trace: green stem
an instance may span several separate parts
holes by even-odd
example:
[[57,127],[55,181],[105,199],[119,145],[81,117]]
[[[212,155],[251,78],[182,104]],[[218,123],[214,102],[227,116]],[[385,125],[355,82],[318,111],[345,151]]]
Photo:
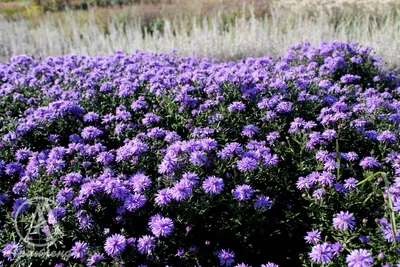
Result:
[[384,179],[385,185],[387,189],[388,199],[388,203],[390,211],[389,216],[390,214],[390,219],[393,235],[393,240],[394,238],[393,244],[397,245],[396,235],[397,231],[396,226],[395,215],[394,215],[392,199],[390,195],[389,188],[389,182],[387,178],[387,174],[382,172],[382,178]]
[[357,186],[359,186],[365,183],[375,177],[379,175],[380,175],[384,174],[381,172],[377,172],[371,175],[365,179],[357,183]]
[[337,133],[336,144],[336,158],[338,166],[337,167],[337,180],[341,179],[340,178],[340,168],[341,160],[339,146],[339,137],[340,131],[339,129]]

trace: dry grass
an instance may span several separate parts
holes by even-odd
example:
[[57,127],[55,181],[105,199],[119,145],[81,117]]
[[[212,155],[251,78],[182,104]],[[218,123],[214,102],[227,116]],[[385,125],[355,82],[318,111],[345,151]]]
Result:
[[[226,16],[235,16],[241,13],[244,5],[250,5],[254,6],[256,15],[264,14],[269,8],[270,3],[275,0],[160,0],[156,4],[151,1],[142,1],[138,4],[120,6],[118,5],[103,7],[89,6],[97,21],[100,22],[112,17],[122,20],[136,18],[140,18],[145,23],[157,19],[172,19],[176,17],[201,17],[207,15],[209,16],[221,11]],[[22,13],[19,15],[7,16],[6,9],[9,7],[21,6],[22,2],[9,2],[3,9],[0,1],[0,13],[11,19],[28,19],[34,23],[40,21],[44,14],[40,12],[29,17],[24,16]],[[75,15],[81,19],[86,19],[88,11],[84,10],[74,10]],[[63,17],[65,12],[49,12],[47,15],[51,17]],[[69,0],[70,4],[78,5],[81,2],[90,3],[91,0]],[[29,2],[25,1],[23,7],[29,7]]]
[[[0,28],[5,30],[0,36],[0,57],[4,60],[12,55],[25,54],[38,56],[61,55],[69,53],[92,55],[106,55],[118,50],[128,53],[137,49],[154,52],[169,52],[175,49],[184,55],[196,54],[198,56],[214,57],[223,60],[228,60],[272,54],[279,55],[283,54],[289,46],[305,41],[309,41],[314,44],[324,40],[358,41],[362,44],[374,46],[377,55],[382,56],[390,67],[398,67],[400,60],[400,18],[397,14],[397,7],[392,9],[392,14],[380,14],[364,12],[354,8],[339,10],[322,7],[318,9],[294,8],[290,5],[283,6],[279,3],[269,4],[265,0],[258,3],[268,5],[264,10],[265,17],[261,15],[259,6],[254,6],[251,15],[237,15],[227,18],[226,14],[219,8],[209,16],[199,15],[205,9],[198,8],[190,17],[184,14],[171,17],[164,11],[163,15],[155,15],[160,26],[151,29],[143,30],[143,18],[125,10],[120,12],[118,16],[101,16],[95,11],[91,11],[89,15],[77,12],[68,12],[57,17],[53,14],[45,16],[33,24],[25,20],[11,21],[0,19]],[[182,4],[193,5],[186,0],[182,0]],[[208,0],[196,0],[206,4]],[[223,0],[221,6],[229,1]],[[106,19],[99,20],[100,16]],[[299,5],[303,2],[297,1]]]

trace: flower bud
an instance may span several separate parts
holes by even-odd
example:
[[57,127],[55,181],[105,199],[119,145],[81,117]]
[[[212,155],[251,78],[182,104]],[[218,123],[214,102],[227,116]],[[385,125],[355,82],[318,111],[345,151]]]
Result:
[[382,251],[380,254],[379,252],[378,259],[378,260],[382,261],[385,257],[385,255]]

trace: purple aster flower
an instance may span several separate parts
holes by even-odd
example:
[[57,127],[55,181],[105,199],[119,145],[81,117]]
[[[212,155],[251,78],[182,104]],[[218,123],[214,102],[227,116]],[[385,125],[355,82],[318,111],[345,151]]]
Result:
[[223,189],[224,185],[224,183],[223,179],[215,176],[210,176],[204,181],[202,186],[205,192],[211,195],[215,194],[219,194]]
[[79,223],[79,229],[85,230],[87,229],[91,229],[93,226],[94,221],[93,220],[91,215],[78,212],[78,214],[76,216]]
[[207,157],[205,153],[200,151],[195,151],[190,154],[190,158],[189,160],[192,164],[196,166],[200,166],[206,163],[207,163]]
[[15,183],[12,190],[15,194],[20,195],[21,195],[27,191],[27,184],[22,182],[18,182],[16,183]]
[[251,138],[252,137],[256,134],[258,133],[259,129],[257,126],[253,125],[246,125],[248,126],[244,126],[242,132],[243,135]]
[[233,190],[233,194],[236,199],[241,200],[245,200],[251,198],[251,197],[254,193],[254,190],[249,185],[245,184],[243,185],[237,185],[235,189]]
[[182,174],[182,180],[185,180],[190,186],[194,186],[198,184],[199,178],[199,176],[195,173],[189,172]]
[[370,243],[371,240],[370,237],[366,236],[360,236],[359,239],[362,243]]
[[277,117],[277,114],[273,111],[269,110],[265,112],[265,116],[260,119],[263,121],[271,121]]
[[344,153],[343,158],[346,160],[352,162],[350,161],[354,161],[358,159],[358,157],[357,153],[353,152],[347,152],[349,153]]
[[180,137],[176,132],[172,131],[166,131],[166,136],[165,134],[164,140],[169,143],[174,143],[172,142],[177,141],[181,138]]
[[336,217],[333,218],[333,225],[334,227],[342,230],[346,230],[350,229],[351,230],[354,228],[355,224],[355,219],[352,213],[340,211],[340,213],[338,213],[337,212]]
[[174,229],[174,225],[172,220],[171,219],[166,217],[162,217],[162,216],[158,214],[151,217],[149,222],[148,224],[153,234],[157,237],[163,236],[163,237],[167,236],[172,233]]
[[358,249],[353,251],[346,257],[346,261],[349,267],[369,267],[373,265],[374,260],[371,255],[371,254],[368,250],[364,249]]
[[336,138],[336,131],[332,129],[327,129],[329,130],[325,130],[322,134],[322,137],[327,140],[331,140],[335,138]]
[[266,139],[269,143],[269,145],[273,145],[278,138],[280,137],[280,133],[275,131],[276,132],[271,132],[267,134]]
[[144,195],[137,193],[133,194],[131,194],[127,197],[126,197],[124,202],[124,206],[127,210],[132,211],[136,210],[144,206],[146,202],[146,198]]
[[220,151],[217,152],[217,156],[223,159],[231,158],[234,155],[232,154],[240,155],[243,153],[243,149],[241,145],[239,143],[233,142],[231,143],[226,144],[225,148]]
[[238,102],[233,102],[228,106],[228,110],[229,112],[240,111],[244,110],[247,107],[241,102],[240,102],[236,101]]
[[262,162],[263,166],[268,167],[274,165],[276,165],[279,161],[278,156],[276,154],[266,153],[262,155]]
[[[124,199],[128,198],[131,194],[130,194],[128,189],[117,179],[108,178],[104,180],[102,185],[104,192],[111,196],[112,198],[119,199]],[[139,196],[135,196],[135,198],[130,200],[136,202],[136,198]]]
[[60,204],[63,204],[71,200],[73,200],[72,199],[74,195],[73,189],[69,188],[63,188],[57,193],[56,198],[56,202]]
[[116,125],[114,131],[114,133],[118,136],[120,136],[128,127],[128,125],[124,123],[119,123],[117,124]]
[[171,189],[172,198],[179,201],[182,200],[189,198],[192,192],[192,187],[189,181],[185,179],[181,179],[179,182],[175,183],[173,187]]
[[338,192],[342,193],[346,193],[346,188],[345,190],[344,184],[339,183],[335,183],[334,185],[334,189]]
[[319,87],[323,88],[324,89],[329,89],[332,85],[332,83],[328,80],[321,80],[319,83]]
[[220,266],[231,266],[234,262],[235,254],[228,249],[229,250],[222,249],[222,250],[218,252],[218,257],[220,261]]
[[105,152],[101,152],[98,156],[97,155],[96,162],[106,165],[109,165],[115,158],[114,154],[111,152],[103,151]]
[[94,122],[98,120],[99,120],[100,116],[97,113],[93,112],[88,112],[88,113],[84,115],[83,120],[85,122]]
[[139,172],[129,178],[129,180],[132,184],[133,188],[136,193],[140,193],[147,189],[151,184],[152,182],[150,178],[146,175],[143,173],[141,173]]
[[319,200],[323,199],[324,196],[327,192],[325,188],[318,188],[320,189],[316,189],[313,193],[312,195],[315,199]]
[[329,172],[323,171],[318,178],[318,183],[322,185],[329,185],[329,186],[333,184],[333,183],[336,178],[336,177]]
[[253,170],[258,168],[258,161],[255,159],[251,157],[243,157],[242,159],[237,161],[237,167],[239,171],[244,172]]
[[305,189],[309,189],[312,185],[313,184],[310,180],[309,178],[305,177],[299,177],[297,182],[296,183],[296,188],[300,190]]
[[2,254],[5,259],[6,257],[8,261],[12,261],[13,259],[17,257],[22,248],[23,247],[19,244],[14,242],[9,242],[11,243],[6,244],[2,251]]
[[381,232],[385,240],[386,240],[389,242],[393,242],[394,240],[395,237],[398,243],[400,240],[400,231],[397,231],[396,234],[396,238],[395,236],[394,238],[392,227],[386,218],[383,218],[379,220],[380,225],[381,223],[382,228],[382,232]]
[[85,168],[86,168],[90,167],[92,163],[90,162],[85,161],[81,163],[81,166]]
[[289,113],[292,109],[293,103],[289,102],[281,101],[283,102],[281,102],[276,106],[275,111],[278,113]]
[[59,218],[63,217],[65,215],[66,209],[63,207],[56,207],[52,209],[50,213],[49,211],[48,218],[48,223],[54,225],[52,224],[56,224]]
[[255,200],[254,202],[254,206],[259,209],[266,210],[270,207],[271,207],[273,202],[272,201],[268,196],[261,195],[257,195]]
[[151,236],[147,235],[143,236],[138,239],[138,243],[137,245],[139,253],[144,254],[150,254],[153,248],[154,250],[155,246],[155,238]]
[[103,131],[93,126],[88,126],[83,129],[81,134],[83,138],[88,140],[96,138],[103,134]]
[[71,256],[76,259],[82,259],[85,257],[88,250],[88,244],[84,242],[80,241],[77,241],[73,247],[72,246],[71,252]]
[[112,256],[116,256],[120,254],[125,250],[126,246],[126,238],[123,236],[119,234],[114,234],[107,238],[104,247],[104,249],[107,254],[108,255],[114,257]]
[[347,179],[346,178],[344,186],[347,190],[354,189],[355,189],[358,182],[358,180],[352,177],[351,177]]
[[133,111],[137,111],[143,109],[147,107],[147,103],[144,98],[145,97],[141,96],[136,101],[132,102],[131,107],[131,108]]
[[360,162],[360,166],[364,169],[368,168],[379,167],[381,164],[373,157],[367,157],[363,158]]
[[313,121],[308,121],[304,123],[303,126],[304,129],[309,130],[314,128],[318,125]]
[[32,153],[29,149],[25,148],[21,149],[18,149],[15,154],[15,157],[17,161],[25,160],[26,159],[32,155]]
[[184,249],[180,248],[177,250],[177,254],[176,252],[175,256],[180,257],[180,258],[184,256],[185,252]]
[[244,263],[240,263],[240,264],[235,265],[235,267],[252,267]]
[[360,119],[356,119],[351,122],[350,121],[350,126],[357,129],[357,130],[362,131],[364,130],[367,123],[367,121]]
[[324,164],[324,170],[331,171],[337,169],[338,165],[338,164],[335,160],[331,159],[328,159]]
[[75,183],[78,183],[82,181],[83,177],[81,174],[77,173],[70,173],[60,178],[63,180],[64,185],[69,186],[70,186]]
[[155,201],[157,205],[162,206],[168,204],[172,199],[172,192],[170,188],[166,188],[168,189],[163,189],[158,191],[155,198]]
[[20,213],[22,213],[28,210],[30,206],[30,202],[29,199],[25,197],[21,197],[21,198],[16,199],[13,205],[13,211]]
[[8,163],[5,167],[5,172],[7,175],[11,175],[19,173],[22,169],[22,165],[18,162],[10,162],[12,163]]
[[303,126],[306,122],[301,118],[296,118],[290,123],[290,127],[288,131],[290,133],[294,133],[294,134],[298,132]]
[[165,135],[166,131],[161,128],[157,127],[150,129],[147,134],[148,137],[153,138],[163,138]]
[[350,58],[350,61],[354,63],[359,64],[363,63],[363,61],[364,61],[362,57],[357,55],[358,56],[354,56]]
[[109,82],[104,82],[100,87],[100,92],[111,92],[113,91],[113,87],[114,87],[113,83]]
[[333,257],[333,252],[331,244],[330,244],[326,242],[325,243],[314,245],[316,246],[313,246],[312,250],[309,255],[311,260],[316,263],[320,264],[324,264],[324,265],[330,262]]
[[262,264],[261,267],[278,267],[280,266],[274,263],[269,262],[266,264]]
[[334,256],[338,256],[340,252],[341,252],[344,247],[342,243],[338,242],[337,242],[333,244],[332,243],[333,254]]
[[316,229],[312,229],[312,231],[306,233],[308,234],[304,237],[306,243],[311,244],[315,244],[321,241],[321,233],[320,231]]
[[328,160],[332,159],[331,155],[332,154],[325,150],[320,150],[316,152],[316,159],[319,161],[324,162]]
[[179,168],[180,164],[178,155],[172,152],[168,152],[164,157],[160,165],[159,166],[159,173],[162,174],[172,174],[175,170]]
[[96,263],[105,259],[104,255],[100,253],[95,253],[93,254],[92,254],[90,258],[89,258],[87,262],[88,266],[92,266]]
[[377,140],[384,143],[395,143],[397,142],[397,138],[396,135],[391,132],[387,130],[386,130],[382,132],[382,133],[377,136]]
[[314,149],[316,145],[321,144],[326,144],[326,142],[322,139],[322,135],[318,132],[313,132],[309,134],[309,140],[306,144],[306,148],[309,150]]
[[369,131],[365,131],[365,133],[364,133],[367,138],[372,140],[376,140],[378,136],[377,132],[374,130],[367,130]]
[[201,149],[207,152],[209,152],[216,149],[218,145],[218,144],[214,139],[210,138],[204,138],[199,140],[199,143],[201,147]]
[[118,107],[117,106],[115,118],[117,120],[123,121],[127,121],[131,116],[131,113],[127,111],[126,112],[126,107],[122,105]]
[[357,75],[347,74],[346,74],[340,78],[340,82],[344,84],[351,83],[354,81],[361,79],[361,77]]
[[161,119],[161,117],[154,114],[150,112],[145,114],[145,118],[141,120],[144,125],[149,125],[153,123],[159,122]]
[[126,240],[127,245],[134,246],[136,242],[136,238],[131,237]]

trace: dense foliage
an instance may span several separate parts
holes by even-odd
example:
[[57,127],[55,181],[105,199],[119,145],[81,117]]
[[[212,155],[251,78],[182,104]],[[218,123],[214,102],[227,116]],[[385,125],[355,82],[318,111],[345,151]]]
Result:
[[[396,75],[382,69],[380,61],[371,55],[371,48],[337,42],[312,47],[307,43],[292,47],[284,57],[277,59],[270,57],[250,58],[237,62],[220,63],[215,60],[137,52],[129,56],[119,53],[106,57],[90,57],[71,55],[38,60],[25,56],[17,56],[0,66],[0,158],[1,260],[4,266],[223,266],[317,266],[321,265],[340,266],[392,266],[398,263],[400,192],[400,155],[399,151],[400,92]],[[72,251],[69,261],[51,257],[24,257],[20,251],[39,250],[21,241],[14,227],[14,218],[18,215],[28,221],[35,208],[23,202],[38,196],[45,197],[57,202],[48,215],[44,231],[57,233],[57,241],[47,249]]]

